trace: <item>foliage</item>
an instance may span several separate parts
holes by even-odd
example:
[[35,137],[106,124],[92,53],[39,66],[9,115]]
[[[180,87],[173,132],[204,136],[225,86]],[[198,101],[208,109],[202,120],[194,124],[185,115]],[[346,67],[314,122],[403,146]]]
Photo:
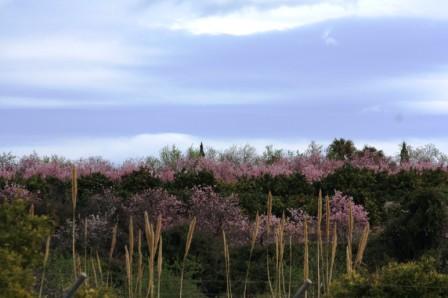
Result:
[[348,160],[352,158],[356,151],[356,148],[351,140],[346,140],[343,138],[339,138],[341,139],[334,139],[334,140],[329,146],[327,150],[327,156],[329,159],[338,160]]
[[1,266],[0,275],[0,287],[5,297],[31,297],[34,283],[33,272],[32,270],[40,266],[42,261],[41,248],[43,240],[49,236],[51,228],[51,224],[47,217],[32,215],[29,212],[29,204],[22,200],[18,199],[11,202],[3,202],[0,206],[0,262]]
[[413,193],[403,201],[400,214],[396,217],[390,220],[386,227],[384,234],[384,239],[388,246],[390,253],[395,257],[401,260],[413,259],[420,256],[426,250],[436,247],[440,243],[447,222],[446,217],[446,205],[447,199],[446,195],[439,190],[435,189],[423,189]]
[[383,297],[387,298],[404,297],[412,298],[417,297],[447,297],[448,283],[448,275],[437,272],[434,259],[429,259],[425,258],[415,262],[401,263],[391,262],[383,267],[375,273],[370,275],[364,272],[360,274],[355,272],[353,275],[345,275],[339,278],[332,284],[331,291],[331,297]]
[[160,187],[161,183],[160,179],[156,177],[151,169],[146,167],[142,167],[137,170],[132,171],[132,172],[121,177],[118,187],[118,193],[124,197],[128,197],[132,195],[143,191],[149,188]]
[[192,188],[196,186],[214,186],[216,183],[213,173],[206,171],[191,171],[183,170],[175,174],[176,175],[173,182],[167,187],[179,190],[188,189]]
[[401,145],[400,158],[400,164],[406,163],[410,161],[409,150],[408,151],[408,146],[404,141]]

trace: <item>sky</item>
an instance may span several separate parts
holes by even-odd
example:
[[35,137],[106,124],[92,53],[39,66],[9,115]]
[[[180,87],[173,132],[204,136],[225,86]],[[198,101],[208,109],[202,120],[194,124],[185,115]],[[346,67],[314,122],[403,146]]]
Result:
[[271,144],[275,147],[303,151],[312,140],[327,146],[334,138],[350,138],[359,148],[366,144],[376,146],[391,154],[397,154],[401,140],[417,146],[430,143],[448,153],[448,0],[128,0],[38,0],[0,0],[0,151],[21,155],[36,152],[43,155],[57,154],[72,158],[100,156],[116,161],[157,154],[163,146],[174,144],[183,149],[200,143],[220,149],[236,145],[252,144],[261,152],[265,145]]

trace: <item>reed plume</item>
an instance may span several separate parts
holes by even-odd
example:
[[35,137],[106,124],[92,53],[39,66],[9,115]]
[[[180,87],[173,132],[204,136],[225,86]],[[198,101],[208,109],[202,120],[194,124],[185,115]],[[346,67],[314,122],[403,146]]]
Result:
[[130,255],[126,244],[125,249],[125,255],[126,271],[127,277],[128,293],[128,297],[132,297],[132,279],[131,270]]
[[180,297],[182,297],[183,292],[183,280],[185,267],[185,263],[189,252],[193,237],[195,229],[196,223],[196,217],[193,217],[193,218],[189,225],[189,231],[188,229],[187,239],[185,247],[185,251],[184,253],[181,271],[180,284]]
[[[266,226],[267,238],[269,242],[271,225],[272,223],[272,195],[271,191],[268,192],[267,205],[267,228]],[[267,275],[269,288],[272,296],[274,296],[274,290],[272,284],[270,275],[269,254],[269,248],[270,247],[266,246],[266,257]]]
[[323,192],[319,191],[318,202],[318,212],[316,229],[317,239],[317,297],[320,298],[321,294],[321,267],[320,260],[321,262],[322,244],[321,226],[322,218],[322,193]]
[[93,274],[94,275],[95,287],[98,288],[99,286],[97,274],[95,263],[94,259],[92,258],[90,258],[91,265]]
[[370,230],[369,224],[367,224],[364,228],[358,247],[357,256],[356,254],[355,263],[355,268],[359,267],[361,265],[364,253],[367,245],[368,239],[369,234]]
[[227,298],[232,298],[231,282],[230,277],[230,261],[229,250],[225,232],[223,229],[222,233],[223,237],[224,254],[225,262],[226,282],[226,290]]
[[290,235],[289,240],[289,276],[288,289],[288,293],[287,297],[291,297],[291,293],[292,279],[292,263],[293,259],[292,258],[292,238]]
[[325,285],[326,285],[326,289],[328,292],[329,284],[330,284],[329,277],[329,270],[330,262],[329,258],[330,248],[330,220],[331,216],[330,199],[328,195],[327,194],[325,203],[326,229],[326,235],[325,240],[326,238],[326,250],[325,259],[326,267],[325,265],[326,272],[325,276],[326,280]]
[[267,226],[267,233],[268,237],[269,237],[271,225],[272,225],[272,200],[273,200],[271,191],[270,190],[268,194],[267,207],[267,215],[268,219]]
[[157,293],[157,297],[160,298],[161,280],[162,271],[163,267],[163,255],[162,250],[163,252],[163,246],[162,248],[163,243],[162,236],[160,236],[159,241],[158,257],[157,262],[157,272],[158,280]]
[[155,247],[155,236],[154,229],[152,224],[150,224],[149,219],[148,213],[145,211],[144,215],[145,223],[145,233],[147,242],[148,250],[148,278],[147,297],[153,297],[154,293],[154,259],[155,251],[154,253]]
[[43,269],[40,286],[39,292],[39,296],[37,297],[41,298],[42,296],[43,288],[45,277],[46,270],[49,256],[50,250],[50,248],[51,236],[48,236],[46,241],[44,258],[43,263]]
[[100,280],[102,284],[103,282],[103,273],[102,268],[101,261],[99,257],[98,251],[96,251],[96,258],[98,269],[99,274],[100,276]]
[[144,270],[143,265],[142,245],[142,232],[139,228],[138,233],[138,240],[137,244],[138,256],[137,275],[136,288],[137,296],[140,297],[141,295],[142,290],[143,270]]
[[73,262],[74,278],[76,279],[77,275],[76,252],[76,239],[75,235],[76,231],[76,216],[77,194],[78,190],[77,183],[77,171],[75,166],[74,165],[72,166],[71,189],[72,213],[72,252]]
[[117,224],[115,224],[112,230],[112,235],[111,244],[109,252],[108,261],[108,270],[106,280],[106,286],[110,285],[109,284],[110,267],[112,260],[114,252],[116,246],[117,236],[117,232],[118,228]]
[[255,225],[253,230],[251,234],[251,244],[249,256],[248,266],[246,272],[245,280],[244,284],[243,297],[246,297],[247,288],[247,284],[250,272],[251,262],[252,256],[259,230],[260,224],[260,218],[258,212],[257,212],[255,220]]
[[353,223],[354,225],[353,219],[353,215],[352,204],[350,201],[349,208],[348,227],[347,243],[346,252],[346,269],[348,274],[352,274],[352,247],[353,227]]
[[129,224],[129,252],[131,266],[133,263],[134,245],[134,230],[133,217],[131,214]]
[[88,222],[86,217],[84,220],[84,256],[85,272],[87,272],[87,255],[88,237]]
[[118,227],[117,224],[115,224],[112,230],[112,234],[111,245],[109,252],[109,261],[111,261],[116,245],[117,235],[117,231]]
[[[309,278],[309,256],[308,237],[308,221],[307,217],[305,217],[304,222],[304,271],[303,269],[304,280],[302,281],[306,282]],[[305,298],[307,297],[307,292],[305,292]]]
[[133,217],[131,214],[129,221],[128,232],[129,240],[128,238],[129,246],[129,252],[128,250],[129,256],[129,274],[128,272],[130,282],[129,285],[129,290],[132,294],[133,276],[133,264],[134,244],[134,230]]
[[[337,246],[338,237],[337,234],[337,226],[335,222],[333,229],[332,249],[331,252],[331,261],[329,273],[329,285],[328,289],[331,289],[330,288],[331,283],[332,279],[333,271],[335,261]],[[329,290],[328,290],[328,294],[330,294]]]

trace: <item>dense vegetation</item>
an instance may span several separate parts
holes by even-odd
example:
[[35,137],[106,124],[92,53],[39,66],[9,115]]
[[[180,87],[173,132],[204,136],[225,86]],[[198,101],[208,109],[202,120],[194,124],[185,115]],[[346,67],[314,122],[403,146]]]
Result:
[[[316,257],[320,250],[329,255],[333,235],[338,235],[338,248],[335,252],[333,282],[326,286],[328,268],[319,269],[320,277],[314,268],[307,275],[316,284],[318,278],[324,279],[320,292],[335,297],[444,297],[448,291],[448,253],[446,204],[448,200],[448,170],[445,156],[431,145],[415,149],[403,143],[398,157],[390,157],[370,146],[358,151],[350,140],[334,140],[325,153],[314,143],[302,154],[282,151],[270,147],[259,157],[250,146],[218,152],[212,149],[190,149],[185,155],[174,147],[164,149],[159,159],[152,158],[128,161],[119,166],[98,158],[76,161],[70,161],[57,157],[43,158],[33,155],[17,159],[10,154],[3,154],[0,159],[0,263],[5,265],[0,273],[0,287],[8,289],[9,297],[26,297],[38,294],[43,280],[42,296],[57,297],[72,283],[77,270],[87,271],[90,281],[79,294],[89,297],[138,296],[138,282],[129,295],[126,260],[131,263],[131,276],[138,276],[137,245],[139,237],[144,258],[151,257],[151,246],[145,234],[147,222],[156,227],[159,217],[163,243],[163,272],[160,285],[161,297],[179,297],[179,277],[185,265],[184,297],[228,296],[229,275],[234,296],[240,297],[247,286],[247,297],[279,297],[298,288],[304,278],[305,242],[309,242],[308,260],[310,267],[329,265],[329,256]],[[361,248],[367,226],[370,233],[362,260],[353,270],[348,270],[345,247],[353,240],[352,252],[355,256]],[[184,249],[190,223],[194,217],[198,220],[188,256],[184,259]],[[275,265],[279,250],[279,235],[283,235],[284,257],[280,267]],[[51,252],[45,266],[42,258],[47,237],[51,237]],[[281,295],[270,289],[270,282],[283,279]],[[227,258],[224,253],[223,229],[229,246]],[[76,204],[73,206],[73,187],[76,183]],[[251,245],[254,228],[258,227],[255,242]],[[315,285],[309,292],[310,296],[318,295]],[[309,234],[304,235],[305,221],[309,227]],[[325,235],[319,236],[319,221]],[[318,198],[320,191],[324,194],[320,205]],[[75,182],[72,177],[74,167],[77,171]],[[322,248],[318,248],[319,238],[323,239]],[[148,272],[144,271],[141,279],[146,280]],[[324,228],[328,216],[330,228]],[[73,259],[73,236],[76,251]],[[354,226],[350,227],[350,218],[354,218]],[[143,215],[146,210],[148,218],[146,223]],[[245,283],[247,271],[250,283]],[[104,275],[100,279],[100,267]]]

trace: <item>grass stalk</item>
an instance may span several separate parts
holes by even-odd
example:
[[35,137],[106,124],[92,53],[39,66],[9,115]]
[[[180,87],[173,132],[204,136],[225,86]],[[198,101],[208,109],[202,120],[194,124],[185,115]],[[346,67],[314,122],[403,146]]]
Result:
[[336,254],[337,248],[338,237],[337,232],[337,226],[335,222],[333,229],[332,250],[331,248],[331,260],[329,274],[329,285],[328,289],[327,294],[330,295],[330,291],[329,291],[331,284],[333,272],[335,261]]
[[157,291],[157,298],[160,298],[161,280],[162,271],[163,267],[163,246],[162,248],[163,243],[162,236],[160,236],[159,241],[158,257],[157,262],[157,276],[158,280]]
[[126,244],[125,249],[125,257],[126,271],[127,277],[128,293],[128,297],[131,298],[132,296],[132,282],[131,267],[130,258],[130,254]]
[[148,213],[145,211],[144,215],[145,223],[145,233],[147,242],[148,252],[148,280],[147,293],[146,297],[153,297],[154,293],[153,288],[154,290],[154,257],[153,259],[154,254],[154,250],[155,238],[154,229],[152,224],[150,224],[149,219]]
[[101,284],[102,284],[104,280],[103,278],[103,274],[101,261],[99,257],[98,251],[96,251],[96,260],[98,268],[98,271],[100,276],[100,280]]
[[76,251],[76,235],[75,237],[76,229],[76,216],[77,194],[78,190],[77,183],[77,171],[75,166],[74,165],[72,166],[71,189],[72,213],[72,254],[73,262],[74,278],[75,280],[77,276]]
[[99,286],[98,278],[96,269],[95,262],[93,258],[90,258],[92,270],[94,277],[95,287],[98,288]]
[[37,297],[41,298],[42,296],[43,288],[45,279],[45,275],[48,261],[50,250],[50,248],[51,236],[48,236],[46,241],[44,258],[43,263],[43,269],[40,286],[39,292],[39,296]]
[[184,276],[185,264],[191,245],[195,229],[196,223],[196,217],[194,217],[190,223],[188,232],[187,237],[183,259],[181,270],[180,285],[180,289],[179,294],[180,298],[182,297],[183,291],[183,280]]
[[106,281],[106,286],[110,285],[109,284],[110,267],[112,260],[114,252],[116,246],[117,236],[117,232],[118,228],[117,224],[115,224],[112,230],[112,235],[111,244],[109,252],[108,261],[108,269]]
[[225,232],[223,229],[222,233],[223,237],[224,254],[225,262],[226,282],[226,294],[227,298],[232,298],[231,282],[230,277],[230,261],[229,250]]
[[131,266],[131,268],[133,263],[134,245],[134,231],[133,216],[130,216],[129,227],[129,257]]
[[346,253],[346,270],[348,274],[351,274],[353,269],[352,266],[352,247],[353,227],[353,223],[354,225],[353,218],[352,204],[350,201],[349,207],[348,228],[347,242]]
[[364,228],[358,247],[357,256],[356,254],[355,263],[355,268],[359,267],[361,265],[365,250],[367,245],[368,239],[369,234],[370,230],[369,224],[367,224]]
[[317,297],[320,298],[321,296],[321,264],[322,242],[321,228],[322,218],[322,193],[323,192],[319,191],[318,202],[318,212],[316,228],[317,240]]
[[251,244],[249,256],[248,265],[246,272],[245,280],[244,284],[243,297],[245,298],[247,294],[247,285],[250,272],[251,262],[252,256],[259,230],[260,224],[260,218],[258,212],[257,212],[255,220],[255,223],[254,228],[251,235]]
[[[267,235],[267,241],[269,241],[271,225],[272,223],[272,200],[273,200],[271,191],[268,192],[267,205],[267,225],[266,229]],[[266,255],[267,275],[269,288],[272,296],[274,296],[274,291],[271,279],[269,259],[269,247],[267,244],[266,249]]]
[[292,260],[293,262],[292,255],[292,238],[290,235],[289,240],[289,274],[288,289],[288,293],[287,297],[291,297],[292,278]]
[[87,260],[87,255],[88,237],[88,222],[86,217],[84,220],[84,264],[85,272],[87,272],[87,265],[88,267]]
[[330,247],[331,243],[330,236],[330,225],[331,213],[330,202],[330,198],[327,194],[325,204],[326,224],[326,234],[325,239],[326,243],[325,252],[325,264],[326,262],[325,271],[326,271],[325,276],[326,281],[325,282],[326,292],[328,292],[330,282],[329,277],[330,257]]
[[137,247],[138,254],[137,273],[136,288],[136,292],[138,297],[141,297],[142,290],[143,270],[144,270],[143,265],[142,245],[142,232],[139,228],[138,232],[138,236]]
[[[309,278],[309,254],[308,227],[308,221],[307,217],[305,217],[304,222],[304,261],[303,278],[304,278],[303,282],[307,281]],[[304,297],[306,298],[308,294],[305,291],[305,295]]]

